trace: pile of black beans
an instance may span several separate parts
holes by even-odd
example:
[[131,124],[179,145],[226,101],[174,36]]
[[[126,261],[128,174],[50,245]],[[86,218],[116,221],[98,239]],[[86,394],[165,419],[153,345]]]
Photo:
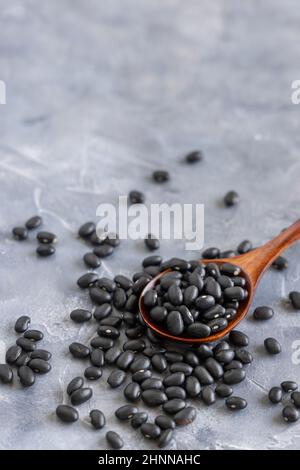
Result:
[[298,384],[293,381],[285,381],[281,383],[280,387],[278,386],[272,387],[269,392],[268,396],[271,403],[276,404],[283,403],[282,416],[285,422],[297,422],[300,416],[299,410],[300,408],[300,393],[298,390]]
[[[192,423],[196,416],[196,410],[199,403],[209,406],[221,399],[225,399],[225,406],[230,410],[243,410],[247,405],[247,400],[233,394],[233,387],[245,379],[247,367],[253,360],[251,353],[246,349],[249,343],[248,337],[240,331],[232,331],[226,339],[214,345],[203,344],[197,347],[184,348],[173,343],[167,344],[144,324],[139,314],[139,297],[149,281],[163,270],[171,267],[175,279],[179,279],[182,288],[189,288],[185,284],[187,277],[198,278],[204,288],[206,278],[214,281],[220,277],[228,277],[232,288],[238,287],[244,291],[244,287],[231,285],[231,279],[240,277],[238,269],[232,265],[224,266],[223,272],[213,270],[212,262],[208,270],[195,261],[188,262],[177,258],[163,262],[160,256],[149,256],[142,262],[142,270],[134,274],[131,279],[120,274],[111,279],[98,276],[95,272],[88,280],[80,278],[77,283],[81,288],[86,289],[94,305],[93,309],[74,309],[69,316],[75,323],[96,322],[96,334],[87,345],[76,342],[70,344],[69,351],[74,358],[85,361],[83,374],[86,380],[93,381],[101,379],[104,367],[108,369],[107,385],[112,389],[122,389],[125,403],[114,412],[118,419],[129,422],[134,429],[139,429],[143,437],[155,440],[160,448],[165,447],[171,442],[176,427]],[[83,387],[83,377],[76,377],[70,382],[77,385],[70,395],[71,405],[59,405],[56,412],[60,419],[67,422],[75,422],[78,418],[78,411],[73,407],[92,398],[92,387]],[[115,448],[121,448],[123,444],[122,438],[113,431],[107,431],[106,436],[109,445]],[[238,308],[236,299],[229,296],[226,301],[226,308]],[[149,419],[147,408],[159,410],[154,420]],[[105,416],[98,409],[94,414],[101,417],[101,429],[105,424]],[[216,306],[215,297],[209,292],[202,295],[207,297],[211,295]],[[79,402],[72,399],[74,393],[79,396]],[[91,365],[85,364],[88,359]]]
[[[55,252],[55,247],[54,245],[58,239],[54,233],[47,231],[39,231],[36,237],[38,242],[38,246],[36,250],[37,255],[41,257],[47,257],[53,255]],[[33,216],[26,221],[24,226],[20,226],[14,227],[12,231],[13,237],[17,240],[22,241],[28,239],[29,231],[33,231],[33,230],[38,228],[42,225],[43,221],[40,216],[36,215],[37,216]]]
[[195,338],[205,338],[214,333],[224,330],[236,316],[241,302],[249,296],[246,285],[246,280],[241,274],[241,269],[236,265],[229,263],[218,264],[211,262],[205,265],[196,261],[189,262],[181,259],[172,259],[163,263],[160,256],[152,256],[145,259],[143,263],[144,267],[158,267],[160,272],[168,269],[172,270],[159,278],[157,283],[153,288],[148,290],[143,297],[144,306],[148,309],[151,319],[156,323],[164,327],[172,336],[183,336]]
[[13,380],[13,366],[17,367],[17,374],[21,384],[25,387],[32,386],[35,382],[36,375],[48,373],[51,369],[49,361],[52,355],[49,351],[37,348],[38,342],[42,340],[44,336],[41,331],[33,329],[28,329],[30,324],[30,317],[26,316],[20,316],[15,323],[15,330],[18,334],[24,334],[16,340],[16,344],[9,347],[6,353],[6,364],[0,364],[0,380],[4,383],[11,383]]

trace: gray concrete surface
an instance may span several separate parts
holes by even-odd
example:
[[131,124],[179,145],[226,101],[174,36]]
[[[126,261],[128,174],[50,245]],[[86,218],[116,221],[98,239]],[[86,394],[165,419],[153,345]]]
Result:
[[[117,423],[113,413],[122,396],[121,392],[108,390],[105,378],[93,385],[94,396],[91,402],[80,407],[80,422],[70,427],[58,422],[54,414],[56,404],[66,399],[65,388],[71,377],[85,367],[69,357],[68,345],[72,340],[88,341],[95,327],[90,325],[79,328],[70,322],[69,313],[75,307],[89,305],[85,295],[76,288],[76,279],[85,270],[80,258],[86,249],[74,237],[79,224],[95,217],[96,206],[102,202],[116,202],[118,196],[134,188],[145,191],[148,202],[199,202],[205,204],[205,246],[217,245],[225,249],[234,248],[245,237],[260,245],[299,217],[300,189],[299,125],[300,107],[291,104],[291,82],[300,76],[298,59],[300,15],[297,0],[238,1],[206,0],[152,0],[72,1],[0,0],[0,78],[7,84],[7,105],[0,105],[0,195],[1,199],[0,250],[0,349],[2,362],[6,347],[15,341],[13,323],[20,314],[30,314],[33,326],[45,332],[44,346],[53,352],[53,373],[39,378],[32,389],[24,389],[17,385],[0,387],[1,449],[102,449],[106,447],[104,430],[95,433],[88,422],[89,408],[98,407],[106,412],[109,428],[118,430],[124,438],[126,449],[156,448],[154,444],[144,442],[130,426]],[[251,347],[255,360],[248,373],[248,379],[235,391],[249,400],[248,408],[240,413],[229,413],[221,401],[209,409],[198,402],[198,418],[191,426],[178,430],[171,449],[295,449],[300,447],[300,424],[288,425],[281,420],[281,406],[271,406],[266,399],[267,390],[285,379],[300,380],[300,365],[292,362],[293,342],[300,339],[300,316],[288,307],[285,300],[289,290],[300,289],[299,244],[288,250],[289,268],[285,273],[270,271],[264,276],[253,305],[271,304],[277,313],[272,320],[263,324],[253,322],[250,314],[240,328],[251,336]],[[9,230],[36,212],[44,217],[46,227],[60,236],[55,257],[46,260],[36,259],[34,239],[21,244],[12,240]],[[109,275],[134,272],[145,255],[143,244],[127,240],[99,272]],[[185,253],[183,242],[162,242],[161,253],[164,257],[178,255],[196,258],[198,253]],[[279,358],[267,357],[262,348],[264,337],[273,335],[282,343],[283,351]],[[195,148],[203,149],[206,161],[193,168],[180,163],[185,153]],[[241,195],[240,206],[226,211],[219,203],[228,189],[236,189]],[[172,179],[165,187],[153,185],[149,176],[152,170],[163,167],[170,171]]]

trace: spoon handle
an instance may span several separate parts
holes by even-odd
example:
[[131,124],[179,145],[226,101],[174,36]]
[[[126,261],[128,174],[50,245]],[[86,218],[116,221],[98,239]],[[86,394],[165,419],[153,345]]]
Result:
[[300,239],[300,218],[295,223],[288,227],[277,236],[262,246],[236,258],[239,260],[239,264],[249,275],[255,286],[263,273],[281,253],[298,240]]

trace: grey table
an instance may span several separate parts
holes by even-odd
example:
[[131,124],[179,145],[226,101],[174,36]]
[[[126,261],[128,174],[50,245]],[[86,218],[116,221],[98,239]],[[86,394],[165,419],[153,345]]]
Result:
[[[94,396],[91,402],[80,407],[80,421],[71,427],[59,423],[54,415],[55,406],[66,399],[65,387],[70,379],[85,368],[68,354],[68,344],[73,340],[88,341],[95,327],[78,327],[70,322],[69,313],[75,307],[89,305],[85,295],[76,286],[76,279],[84,270],[81,256],[87,249],[76,240],[76,230],[82,222],[95,218],[96,206],[102,202],[116,202],[119,194],[127,194],[130,189],[143,189],[148,202],[199,202],[205,204],[205,246],[217,245],[224,249],[235,248],[242,239],[249,238],[258,246],[299,217],[300,190],[299,125],[300,107],[291,103],[291,82],[299,77],[298,51],[300,16],[297,0],[254,0],[250,2],[211,0],[167,1],[113,0],[109,2],[75,0],[71,1],[1,0],[0,73],[7,86],[7,105],[0,105],[0,189],[1,193],[0,334],[1,362],[7,347],[15,341],[13,323],[20,314],[30,314],[33,326],[45,332],[44,346],[53,352],[53,372],[39,379],[29,391],[17,385],[0,387],[1,449],[98,449],[105,448],[105,430],[94,432],[88,421],[89,408],[98,407],[106,412],[109,428],[118,430],[125,439],[125,448],[144,449],[156,446],[145,442],[129,425],[116,422],[113,411],[121,401],[121,392],[108,390],[104,379],[93,385]],[[172,449],[267,449],[300,448],[300,424],[286,425],[281,418],[281,406],[271,406],[266,397],[268,389],[286,379],[300,380],[300,366],[292,357],[294,342],[300,339],[300,317],[285,302],[288,292],[299,288],[299,268],[300,245],[295,245],[287,254],[290,265],[285,273],[270,271],[264,276],[253,305],[271,304],[277,312],[272,320],[263,324],[252,322],[251,313],[240,328],[251,336],[251,347],[255,360],[248,373],[248,379],[235,391],[249,400],[248,408],[240,413],[229,413],[221,401],[209,409],[198,401],[198,418],[191,426],[177,430]],[[51,259],[36,259],[34,237],[22,244],[11,239],[10,229],[35,213],[41,213],[46,227],[59,235],[56,255]],[[113,257],[103,264],[100,272],[110,276],[120,272],[129,274],[137,270],[146,253],[142,242],[124,241]],[[183,241],[161,243],[161,253],[165,258],[174,255],[197,258],[197,253],[185,253]],[[282,343],[283,351],[278,359],[263,353],[263,339],[272,334]],[[200,148],[206,154],[203,163],[193,167],[183,166],[181,160],[187,151]],[[228,211],[219,203],[225,192],[235,188],[241,195],[241,205]],[[172,179],[166,186],[153,185],[150,178],[152,170],[163,167],[170,171]]]

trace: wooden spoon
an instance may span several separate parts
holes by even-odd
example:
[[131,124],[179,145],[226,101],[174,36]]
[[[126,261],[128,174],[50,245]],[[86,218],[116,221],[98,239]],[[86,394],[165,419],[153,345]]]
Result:
[[220,265],[226,262],[234,264],[240,267],[242,271],[240,275],[246,279],[246,286],[249,294],[246,300],[240,303],[240,307],[236,317],[231,321],[225,329],[205,338],[196,338],[176,336],[169,333],[166,328],[154,322],[151,318],[143,300],[145,293],[156,285],[160,277],[172,270],[169,269],[164,271],[150,281],[144,289],[140,297],[139,304],[139,308],[140,314],[147,326],[157,334],[167,339],[184,343],[195,344],[212,342],[218,340],[226,335],[246,316],[254,296],[259,281],[263,273],[282,252],[298,240],[300,239],[300,219],[264,245],[245,254],[230,258],[203,260],[199,260],[199,263],[205,264],[213,262]]

